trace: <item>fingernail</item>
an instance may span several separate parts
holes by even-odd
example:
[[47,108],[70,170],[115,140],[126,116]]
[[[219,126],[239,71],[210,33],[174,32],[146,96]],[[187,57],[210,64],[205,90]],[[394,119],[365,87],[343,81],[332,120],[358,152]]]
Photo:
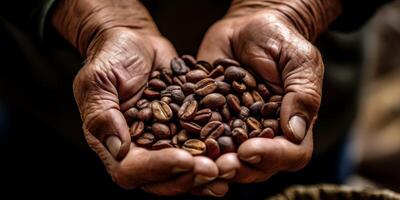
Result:
[[208,188],[205,189],[201,192],[205,195],[207,195],[217,197],[222,197],[226,194],[217,194],[213,192],[213,191]]
[[109,136],[105,141],[107,148],[113,157],[115,158],[117,157],[122,143],[120,139],[116,136]]
[[236,174],[236,170],[232,170],[219,176],[219,178],[224,179],[230,179],[234,178]]
[[217,177],[209,177],[201,175],[197,175],[194,180],[194,186],[197,186],[202,185],[206,183],[210,182],[216,178]]
[[176,174],[184,172],[187,172],[191,170],[191,169],[176,167],[175,166],[172,170],[172,173]]
[[294,136],[297,141],[301,141],[304,139],[306,132],[306,123],[304,119],[298,116],[293,116],[289,121],[289,126]]
[[240,159],[252,164],[259,164],[257,163],[261,162],[261,156],[257,155],[247,158],[243,158],[241,157]]

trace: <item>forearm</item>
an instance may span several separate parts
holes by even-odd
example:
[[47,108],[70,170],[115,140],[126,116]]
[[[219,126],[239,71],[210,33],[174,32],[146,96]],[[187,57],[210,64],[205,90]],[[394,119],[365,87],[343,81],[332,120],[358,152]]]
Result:
[[155,25],[153,22],[151,17],[144,7],[136,0],[115,0],[111,1],[107,0],[62,0],[56,7],[52,19],[52,23],[56,30],[77,49],[78,49],[82,56],[87,55],[87,50],[91,42],[99,35],[103,32],[112,28],[122,27],[126,27],[145,32],[158,33]]
[[231,7],[228,12],[228,16],[239,16],[260,11],[260,10],[267,9],[276,11],[286,17],[291,24],[308,40],[313,41],[317,38],[320,33],[326,30],[328,26],[341,12],[341,0],[233,0]]

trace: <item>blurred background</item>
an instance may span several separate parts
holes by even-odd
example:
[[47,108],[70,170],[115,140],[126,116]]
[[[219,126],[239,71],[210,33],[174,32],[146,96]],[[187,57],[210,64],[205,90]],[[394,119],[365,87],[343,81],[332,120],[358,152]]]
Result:
[[[359,16],[354,10],[347,11],[316,43],[322,54],[325,64],[324,94],[315,133],[315,150],[313,159],[305,169],[295,173],[280,173],[264,184],[234,185],[226,199],[235,197],[235,187],[247,187],[248,194],[260,187],[269,188],[264,190],[265,195],[275,193],[292,184],[332,183],[383,188],[387,188],[400,192],[400,0],[396,0],[381,7],[362,8],[371,11],[365,14],[365,21],[357,21],[358,26],[352,27]],[[72,93],[72,83],[74,76],[82,65],[82,60],[74,49],[56,33],[48,23],[42,40],[19,23],[13,23],[24,20],[1,2],[0,13],[0,163],[0,191],[22,190],[30,193],[44,195],[47,191],[72,192],[127,195],[152,199],[139,191],[125,191],[114,184],[95,153],[87,146],[82,134],[80,117]],[[215,1],[211,0],[195,1],[173,0],[169,1],[155,0],[142,1],[150,11],[160,30],[175,46],[180,54],[195,54],[205,32],[211,24],[222,17],[230,5],[228,0]]]

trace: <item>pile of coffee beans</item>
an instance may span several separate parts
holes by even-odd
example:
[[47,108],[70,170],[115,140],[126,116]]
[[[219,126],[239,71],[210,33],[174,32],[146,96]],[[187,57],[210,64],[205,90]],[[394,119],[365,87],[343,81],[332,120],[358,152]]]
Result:
[[136,106],[131,108],[124,113],[130,127],[131,139],[139,146],[155,150],[166,148],[180,148],[189,152],[193,155],[205,155],[214,159],[227,152],[235,152],[238,146],[249,138],[258,137],[272,138],[281,132],[279,125],[279,114],[282,96],[270,94],[269,89],[259,77],[241,67],[239,63],[234,60],[225,58],[217,59],[211,64],[204,61],[197,61],[191,56],[185,55],[180,58],[175,58],[171,60],[170,70],[154,71],[151,75],[150,79],[141,99],[137,101]]

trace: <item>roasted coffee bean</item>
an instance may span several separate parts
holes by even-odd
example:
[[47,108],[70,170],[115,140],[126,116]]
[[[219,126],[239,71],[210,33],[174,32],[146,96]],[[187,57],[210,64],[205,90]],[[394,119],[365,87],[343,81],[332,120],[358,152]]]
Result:
[[170,97],[165,96],[163,97],[162,97],[160,101],[164,102],[168,104],[170,104],[172,100]]
[[185,62],[180,58],[173,58],[171,61],[170,65],[172,70],[174,74],[179,75],[186,74],[190,70],[188,66],[186,66]]
[[273,138],[275,134],[274,130],[271,128],[266,128],[262,130],[258,136],[258,137],[269,138]]
[[212,110],[208,108],[206,108],[201,110],[200,110],[196,112],[196,114],[193,119],[194,122],[198,124],[203,125],[207,123],[210,119],[212,115]]
[[207,95],[200,101],[200,104],[213,110],[217,109],[223,106],[226,102],[226,100],[224,96],[220,94],[216,93],[212,93]]
[[222,108],[220,112],[223,120],[225,121],[229,121],[231,118],[231,113],[227,104],[225,104]]
[[215,78],[219,76],[224,75],[224,67],[220,66],[217,67],[210,72],[208,77],[213,78]]
[[154,117],[157,121],[162,122],[166,122],[170,120],[172,118],[173,114],[173,113],[169,105],[164,102],[160,101],[155,101],[151,103],[151,109],[154,115]]
[[232,123],[231,127],[233,128],[231,129],[237,128],[241,128],[247,131],[248,129],[246,124],[243,120],[239,119],[235,119]]
[[139,146],[147,148],[151,147],[152,145],[155,141],[155,136],[153,134],[149,133],[145,133],[143,134],[136,140],[136,144]]
[[187,83],[183,84],[182,89],[183,93],[187,96],[187,95],[195,93],[196,88],[196,84],[189,82],[185,82]]
[[194,68],[195,69],[200,70],[206,72],[206,74],[209,74],[210,72],[207,68],[202,65],[198,64],[196,64]]
[[181,104],[183,101],[185,97],[185,96],[180,86],[176,85],[169,85],[165,90],[161,91],[161,96],[164,97],[164,96],[171,97],[171,98],[174,103]]
[[138,112],[139,112],[137,108],[133,107],[124,112],[124,114],[123,114],[128,123],[129,123],[133,120],[137,118],[137,116]]
[[152,109],[147,107],[148,108],[144,108],[139,111],[137,115],[137,119],[141,121],[151,121],[153,118],[153,114]]
[[246,106],[241,106],[239,114],[239,118],[244,119],[245,119],[250,116],[250,112],[249,108],[245,107]]
[[186,78],[187,82],[197,83],[199,81],[205,78],[207,78],[207,73],[202,70],[200,70],[196,69],[196,70],[189,71],[186,75]]
[[186,96],[184,100],[183,99],[183,103],[187,102],[188,101],[197,101],[196,96],[195,94],[191,94],[187,96]]
[[196,60],[193,56],[189,55],[185,55],[181,56],[181,58],[189,68],[193,68],[195,66],[196,62]]
[[178,144],[182,144],[187,140],[189,139],[189,133],[184,129],[183,129],[178,133],[177,138]]
[[252,93],[251,94],[254,100],[254,102],[260,101],[264,103],[264,99],[263,98],[258,91],[254,90],[250,92]]
[[219,145],[221,154],[229,153],[232,152],[236,152],[236,147],[234,142],[232,138],[233,137],[226,136],[222,136],[218,138],[217,141]]
[[222,121],[222,117],[220,113],[218,112],[213,111],[211,115],[211,119],[210,117],[209,122],[214,121]]
[[162,80],[155,78],[157,79],[151,79],[148,84],[149,87],[154,90],[159,91],[164,90],[167,86]]
[[161,74],[161,72],[159,71],[152,71],[151,75],[150,76],[151,79],[155,79],[155,78],[159,79]]
[[180,148],[180,146],[178,142],[178,135],[175,135],[172,139],[172,145],[177,148]]
[[141,136],[144,132],[145,124],[141,121],[135,121],[130,128],[130,136],[134,138],[137,138]]
[[248,108],[250,109],[250,113],[254,116],[260,116],[261,112],[261,109],[264,103],[262,101],[258,101],[254,103]]
[[155,143],[152,146],[152,150],[158,150],[168,148],[172,148],[175,146],[172,143],[172,141],[167,139],[162,139],[164,140],[159,140]]
[[230,82],[233,81],[241,81],[246,75],[245,71],[244,71],[239,67],[233,66],[231,66],[225,69],[225,71],[224,76],[226,81]]
[[202,127],[197,124],[193,122],[186,122],[181,120],[180,123],[182,128],[186,129],[188,132],[198,134],[196,133],[200,133]]
[[178,85],[181,87],[183,87],[184,82],[180,79],[178,77],[174,77],[173,80],[173,84]]
[[235,141],[239,144],[240,144],[247,140],[248,138],[247,130],[246,132],[244,129],[240,128],[234,128],[232,131],[232,136]]
[[270,93],[268,89],[265,84],[258,84],[257,86],[257,90],[261,96],[262,96],[264,100],[267,100],[269,97]]
[[224,135],[227,136],[231,136],[231,128],[228,124],[224,123],[223,122],[224,128]]
[[160,92],[153,90],[149,88],[145,88],[147,89],[144,89],[143,93],[146,98],[147,96],[147,99],[155,99],[160,97]]
[[172,73],[171,71],[165,69],[162,71],[161,72],[160,76],[161,80],[163,80],[166,84],[170,85],[173,84]]
[[243,106],[250,107],[254,102],[254,101],[253,97],[250,92],[243,92],[241,97],[242,101],[242,103],[245,105]]
[[227,102],[227,103],[232,110],[237,113],[240,113],[241,108],[240,103],[240,101],[238,97],[232,94],[228,94],[226,98]]
[[245,76],[242,80],[245,85],[249,88],[255,88],[257,85],[256,81],[253,75],[248,71],[241,68],[243,70],[244,70],[246,75]]
[[278,104],[280,103],[274,102],[267,102],[269,103],[265,103],[261,109],[261,112],[264,117],[274,117],[278,114],[277,112],[280,105]]
[[190,100],[183,103],[178,112],[178,116],[181,120],[188,121],[193,119],[196,114],[198,108],[198,104],[197,101],[193,100]]
[[170,103],[169,105],[172,111],[173,111],[173,115],[176,115],[177,117],[180,107],[178,104],[174,103]]
[[227,58],[219,58],[217,59],[213,62],[213,66],[216,67],[220,65],[226,68],[230,66],[240,66],[240,65],[237,61]]
[[239,93],[242,93],[246,91],[246,89],[247,89],[245,84],[244,83],[240,83],[236,81],[234,81],[233,80],[232,85],[233,90],[234,90]]
[[168,126],[165,124],[160,123],[156,122],[157,123],[153,123],[152,127],[152,131],[155,136],[160,139],[166,139],[170,137],[171,133],[169,126]]
[[207,124],[201,129],[200,136],[201,139],[204,139],[208,137],[215,139],[216,139],[221,136],[224,132],[224,128],[225,130],[223,123],[218,121],[212,121]]
[[215,77],[215,81],[219,82],[223,82],[225,79],[224,75],[220,75],[222,76],[218,76],[216,79]]
[[197,82],[196,85],[196,89],[195,91],[196,95],[203,96],[205,96],[209,94],[214,92],[217,88],[217,85],[215,80],[210,78],[207,78]]
[[256,119],[253,117],[248,117],[246,120],[246,124],[248,128],[249,126],[250,130],[261,130],[262,126],[260,122]]
[[250,138],[259,137],[257,136],[261,133],[261,129],[257,129],[259,130],[254,130],[249,133],[248,136]]
[[182,148],[190,153],[194,156],[199,155],[204,155],[206,151],[206,147],[205,143],[200,140],[196,139],[189,139],[183,144]]
[[263,128],[270,128],[272,129],[274,133],[278,133],[279,127],[279,121],[275,119],[266,119],[262,121]]
[[144,131],[146,132],[150,132],[151,134],[152,130],[152,126],[150,125],[145,125]]
[[216,81],[216,87],[217,85],[216,92],[218,93],[222,93],[220,94],[226,95],[230,93],[231,92],[231,88],[230,84],[220,81]]
[[146,99],[141,99],[137,101],[136,106],[139,110],[149,107],[150,104],[148,100]]
[[269,102],[274,102],[281,103],[282,101],[282,96],[280,95],[274,95],[269,98]]
[[220,148],[218,143],[215,139],[211,138],[207,138],[205,141],[206,149],[206,154],[209,158],[214,159],[218,158],[220,155]]
[[169,128],[171,133],[170,134],[171,136],[175,136],[177,133],[178,129],[175,123],[169,123]]
[[214,68],[211,64],[206,61],[200,60],[196,62],[198,63],[196,64],[204,66],[208,71],[212,71]]

